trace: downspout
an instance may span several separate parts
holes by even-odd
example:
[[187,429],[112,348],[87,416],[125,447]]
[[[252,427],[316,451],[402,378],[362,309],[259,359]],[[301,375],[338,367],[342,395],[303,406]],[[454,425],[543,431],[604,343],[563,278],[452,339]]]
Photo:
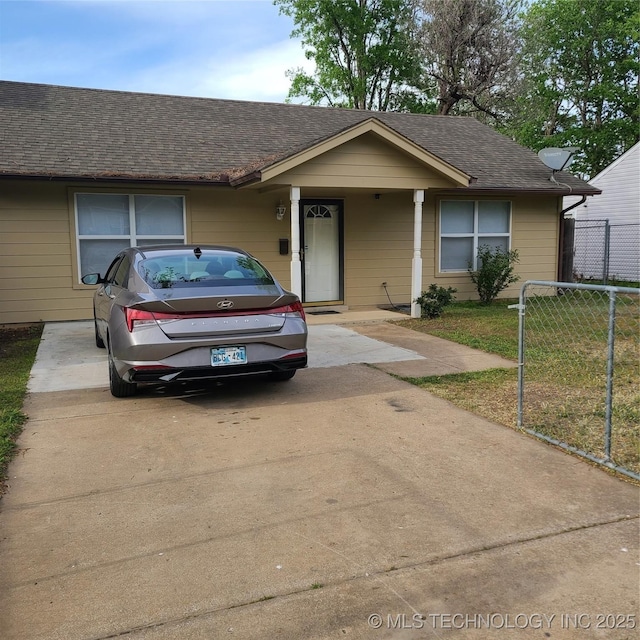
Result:
[[583,204],[586,200],[587,196],[583,195],[580,201],[577,202],[571,205],[565,209],[561,211],[561,214],[564,219],[564,214],[565,214],[569,211]]
[[581,200],[560,211],[560,224],[558,254],[558,269],[557,276],[559,282],[573,282],[573,259],[575,248],[575,223],[572,219],[572,224],[567,224],[568,220],[565,218],[565,214],[571,210],[585,203],[587,196],[583,195]]

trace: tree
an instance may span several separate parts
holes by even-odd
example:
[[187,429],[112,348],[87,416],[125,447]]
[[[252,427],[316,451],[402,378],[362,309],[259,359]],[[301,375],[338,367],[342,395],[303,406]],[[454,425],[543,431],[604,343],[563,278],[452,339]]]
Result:
[[302,39],[306,57],[315,61],[316,71],[312,76],[299,69],[289,70],[288,75],[292,82],[288,98],[307,97],[311,104],[372,110],[407,109],[409,104],[422,111],[429,110],[428,102],[411,89],[418,70],[415,40],[413,36],[414,18],[414,0],[273,0],[282,13],[293,18],[295,27],[291,35]]
[[523,19],[522,85],[515,115],[505,131],[522,144],[536,150],[549,146],[576,146],[581,150],[572,166],[572,170],[588,179],[601,171],[639,139],[639,117],[638,94],[640,13],[637,0],[540,0],[531,4]]
[[425,76],[435,81],[437,88],[437,113],[442,115],[465,114],[488,116],[490,121],[503,119],[514,81],[518,48],[517,14],[521,0],[421,0],[421,23],[420,36]]

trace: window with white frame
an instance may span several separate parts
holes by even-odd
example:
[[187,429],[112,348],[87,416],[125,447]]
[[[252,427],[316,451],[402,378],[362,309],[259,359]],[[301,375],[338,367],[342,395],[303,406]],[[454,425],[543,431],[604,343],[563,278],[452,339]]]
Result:
[[510,250],[511,228],[511,203],[507,201],[442,200],[440,204],[440,272],[466,271],[471,266],[477,270],[477,255],[479,246],[487,246],[505,251]]
[[157,244],[185,243],[185,205],[183,196],[167,195],[85,193],[76,193],[75,198],[75,206],[79,275],[97,272],[104,274],[112,260],[119,251],[130,246],[141,246]]

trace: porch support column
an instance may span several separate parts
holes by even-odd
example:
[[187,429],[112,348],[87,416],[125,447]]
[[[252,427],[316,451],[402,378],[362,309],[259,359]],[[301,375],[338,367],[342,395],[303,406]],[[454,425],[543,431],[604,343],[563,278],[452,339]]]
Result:
[[424,198],[424,190],[414,190],[414,243],[412,265],[411,304],[411,317],[418,318],[421,316],[421,308],[419,304],[414,301],[421,295],[422,289],[422,258],[421,254],[422,238],[422,218]]
[[291,187],[290,191],[291,209],[291,249],[292,253],[291,258],[291,291],[297,295],[302,299],[302,278],[300,248],[300,208],[299,204],[300,198],[300,188],[296,187]]

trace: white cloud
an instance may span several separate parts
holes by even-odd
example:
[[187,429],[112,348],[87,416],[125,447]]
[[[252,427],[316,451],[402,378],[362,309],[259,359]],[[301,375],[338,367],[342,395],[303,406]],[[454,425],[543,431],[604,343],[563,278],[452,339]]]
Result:
[[291,68],[303,67],[311,71],[314,67],[304,56],[301,45],[298,41],[287,40],[271,46],[254,50],[238,55],[231,52],[226,57],[222,54],[185,58],[160,67],[147,68],[129,80],[127,88],[133,90],[196,96],[256,101],[281,102],[286,98],[291,83],[284,73]]

